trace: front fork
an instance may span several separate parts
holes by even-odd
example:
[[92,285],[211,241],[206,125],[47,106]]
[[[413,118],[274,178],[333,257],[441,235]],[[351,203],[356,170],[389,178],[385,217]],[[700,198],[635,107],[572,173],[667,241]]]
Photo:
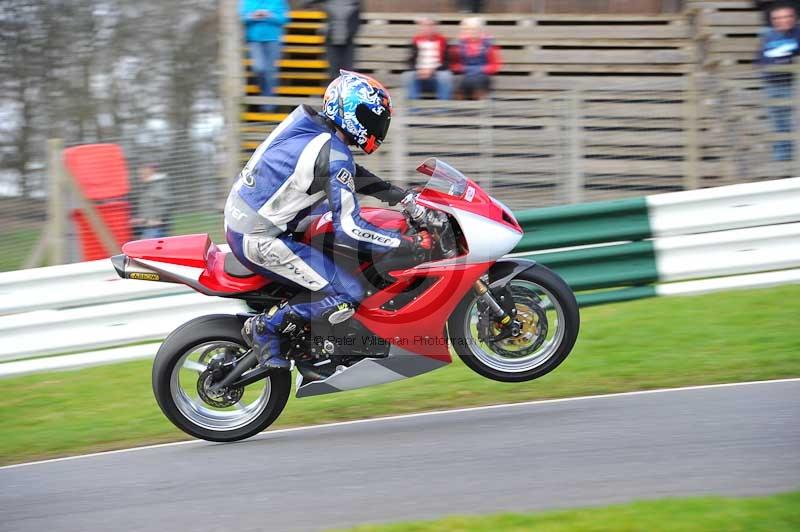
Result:
[[519,336],[521,325],[512,315],[508,314],[502,306],[496,300],[488,286],[482,279],[478,279],[474,284],[474,289],[477,294],[479,299],[487,306],[494,319],[501,326],[501,332],[490,340],[495,341],[512,336]]

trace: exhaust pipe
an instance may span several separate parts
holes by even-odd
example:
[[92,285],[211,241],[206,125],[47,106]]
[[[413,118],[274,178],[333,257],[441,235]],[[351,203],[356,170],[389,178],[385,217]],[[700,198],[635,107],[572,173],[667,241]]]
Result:
[[124,279],[126,278],[126,268],[128,261],[128,257],[123,254],[119,254],[111,257],[111,262],[119,276]]
[[182,282],[181,281],[165,278],[158,272],[145,267],[139,264],[134,260],[124,254],[120,254],[111,257],[110,260],[120,278],[127,279],[153,281]]

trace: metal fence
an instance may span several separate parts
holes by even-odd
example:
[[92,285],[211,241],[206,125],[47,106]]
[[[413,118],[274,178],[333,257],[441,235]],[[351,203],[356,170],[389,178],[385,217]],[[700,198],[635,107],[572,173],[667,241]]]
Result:
[[[128,188],[122,194],[88,201],[117,240],[135,239],[147,234],[183,234],[197,232],[210,232],[218,239],[222,237],[221,213],[230,180],[221,178],[222,153],[218,143],[219,127],[206,126],[180,132],[146,131],[123,138],[103,138],[101,143],[120,146],[123,156],[123,173]],[[51,139],[42,150],[46,163],[33,170],[26,180],[24,188],[10,179],[0,195],[0,272],[39,265],[87,260],[87,252],[102,245],[102,234],[86,239],[86,232],[93,232],[80,182],[116,178],[107,158],[101,157],[94,161],[91,154],[83,159],[77,175],[64,164],[64,154],[81,143]]]
[[402,106],[397,126],[377,166],[399,180],[412,178],[407,171],[421,158],[428,155],[446,158],[515,209],[636,196],[800,175],[800,158],[795,157],[794,146],[800,139],[800,128],[794,129],[792,117],[800,113],[799,87],[792,83],[792,71],[800,72],[796,66],[782,68],[735,70],[660,79],[634,79],[629,84],[608,86],[600,77],[595,86],[525,93],[518,96],[503,96],[481,102],[409,102]]
[[[484,101],[404,101],[401,89],[394,92],[396,112],[387,144],[372,157],[356,156],[374,172],[402,183],[422,182],[412,169],[425,157],[436,156],[448,161],[516,210],[561,204],[619,198],[800,175],[800,159],[795,152],[800,132],[792,123],[800,111],[799,85],[792,82],[794,68],[747,69],[664,78],[635,79],[624,85],[605,85],[600,76],[595,86],[509,93]],[[135,238],[154,228],[166,234],[209,232],[215,240],[222,240],[222,208],[233,176],[225,175],[220,129],[209,126],[178,133],[151,131],[120,139],[103,139],[122,146],[130,188],[119,200],[127,204],[127,236]],[[41,263],[71,262],[86,259],[79,217],[86,206],[73,186],[53,186],[62,158],[59,144],[53,142],[46,162],[33,169],[24,189],[12,186],[0,187],[0,272]],[[252,139],[262,139],[275,124],[248,125]],[[44,239],[61,243],[55,248],[40,245]],[[244,162],[251,149],[233,155]],[[89,202],[102,211],[105,201]]]

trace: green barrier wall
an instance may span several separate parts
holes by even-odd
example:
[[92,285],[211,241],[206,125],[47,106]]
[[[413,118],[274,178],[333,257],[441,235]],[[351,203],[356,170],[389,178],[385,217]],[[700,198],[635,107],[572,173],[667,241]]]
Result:
[[[588,306],[655,296],[655,289],[652,284],[659,280],[653,243],[647,239],[652,237],[646,198],[636,198],[536,209],[514,214],[526,233],[515,250],[558,272],[578,294],[580,306]],[[579,249],[557,249],[588,245],[593,246]]]
[[518,221],[526,232],[515,251],[529,251],[610,242],[639,240],[652,237],[646,200],[643,198],[598,202],[529,210],[515,213]]

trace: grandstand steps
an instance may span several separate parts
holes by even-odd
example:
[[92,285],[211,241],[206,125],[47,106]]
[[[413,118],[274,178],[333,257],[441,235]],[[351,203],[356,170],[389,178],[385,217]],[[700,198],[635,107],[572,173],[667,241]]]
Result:
[[[278,86],[275,91],[277,95],[322,95],[325,89],[324,87],[304,86]],[[254,85],[248,85],[246,88],[247,94],[259,94],[260,90],[258,86]]]
[[[487,14],[488,30],[501,50],[503,68],[493,79],[494,99],[488,109],[485,102],[458,102],[458,110],[443,108],[432,114],[419,112],[443,107],[434,100],[407,102],[398,97],[402,73],[407,70],[416,13],[366,13],[356,44],[357,69],[375,75],[392,91],[398,111],[395,120],[405,125],[403,153],[399,153],[391,138],[369,162],[370,168],[381,175],[403,175],[416,180],[413,169],[427,155],[438,155],[471,176],[479,176],[491,188],[513,190],[511,206],[531,206],[537,197],[546,203],[562,197],[562,183],[575,163],[585,184],[586,198],[601,198],[605,190],[632,190],[638,195],[684,188],[691,167],[702,184],[725,184],[734,180],[744,161],[765,161],[747,174],[768,177],[786,173],[785,165],[769,163],[771,134],[759,88],[763,82],[751,65],[758,46],[758,30],[764,19],[750,1],[688,1],[685,13],[655,15],[595,15]],[[292,12],[292,23],[287,27],[275,98],[261,97],[249,71],[241,118],[241,161],[245,162],[274,126],[301,102],[317,106],[328,79],[324,45],[324,12]],[[433,14],[445,36],[455,38],[462,15],[454,13]],[[576,161],[567,161],[565,144],[577,130],[581,151]],[[740,90],[729,93],[716,68],[721,68]],[[695,101],[691,95],[694,88],[714,96]],[[688,147],[689,131],[694,133],[698,145]],[[571,97],[580,98],[576,116],[572,107]],[[276,112],[262,112],[262,105],[276,105]],[[713,75],[717,85],[701,85]],[[731,143],[738,147],[731,157]]]
[[282,41],[286,44],[306,44],[317,45],[324,44],[325,40],[325,37],[321,35],[284,35]]
[[[252,62],[247,56],[243,58],[244,73],[246,80],[244,87],[246,96],[242,98],[243,109],[240,115],[241,122],[240,129],[242,133],[241,148],[243,153],[248,153],[260,143],[244,137],[256,135],[263,139],[271,128],[286,117],[288,112],[301,102],[298,98],[315,97],[315,102],[324,92],[328,79],[327,70],[328,64],[325,58],[324,35],[320,34],[326,17],[324,11],[300,10],[290,11],[290,22],[286,25],[281,58],[278,63],[279,71],[277,75],[279,82],[274,96],[267,98],[260,96],[260,89],[257,80],[250,69]],[[273,105],[276,110],[266,112],[262,106]]]

